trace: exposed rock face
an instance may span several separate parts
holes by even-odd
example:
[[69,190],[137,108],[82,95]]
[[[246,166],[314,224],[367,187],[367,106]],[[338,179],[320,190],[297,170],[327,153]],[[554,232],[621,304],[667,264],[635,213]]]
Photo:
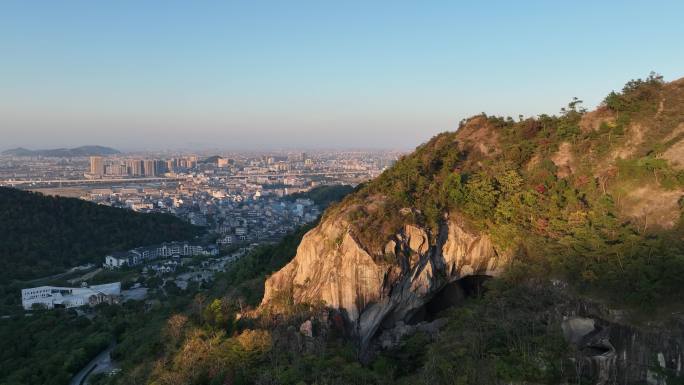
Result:
[[567,341],[575,345],[579,354],[574,360],[577,371],[581,374],[590,374],[596,385],[602,385],[607,384],[610,380],[615,378],[616,370],[616,351],[609,338],[608,329],[603,328],[598,326],[596,320],[592,318],[580,317],[568,317],[561,324],[564,335]]
[[593,384],[599,385],[608,384],[667,384],[667,374],[682,376],[682,362],[684,358],[684,321],[673,319],[670,324],[638,328],[626,325],[595,305],[582,304],[579,310],[570,311],[561,324],[566,340],[576,347],[578,354],[575,358],[576,369],[586,378],[591,378]]
[[301,324],[300,329],[299,329],[301,334],[307,337],[312,338],[313,336],[313,325],[311,321],[312,320],[307,320]]
[[573,174],[573,163],[575,162],[573,153],[572,152],[572,145],[568,142],[564,142],[559,146],[559,150],[550,158],[558,168],[557,176],[561,178],[566,177]]
[[597,110],[588,112],[582,116],[580,123],[580,128],[583,132],[594,131],[598,131],[602,123],[615,123],[615,115],[612,111],[607,108],[603,107],[599,107]]
[[322,303],[345,313],[362,345],[366,347],[382,323],[389,327],[400,321],[405,322],[447,284],[468,275],[497,275],[508,261],[507,256],[498,252],[487,235],[469,232],[454,218],[447,220],[434,239],[422,228],[408,224],[386,244],[383,255],[371,255],[355,240],[343,218],[326,218],[321,224],[305,235],[293,260],[286,266],[267,280],[262,306],[278,306],[281,298],[290,297],[297,303]]
[[463,126],[459,130],[459,145],[461,148],[479,151],[483,155],[492,155],[500,152],[501,150],[497,131],[492,129],[485,116],[475,116],[467,120]]
[[665,142],[675,141],[675,143],[662,154],[663,158],[669,160],[672,167],[679,170],[684,169],[684,141],[676,140],[684,135],[684,123],[680,123],[665,139]]

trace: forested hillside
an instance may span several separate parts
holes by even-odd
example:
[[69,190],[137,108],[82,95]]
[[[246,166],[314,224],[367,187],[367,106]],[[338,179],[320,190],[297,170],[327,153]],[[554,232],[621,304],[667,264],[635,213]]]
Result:
[[[464,120],[457,131],[436,136],[377,178],[357,189],[340,203],[331,206],[313,229],[288,236],[281,244],[257,249],[224,274],[210,291],[197,294],[190,305],[170,316],[161,330],[163,344],[142,360],[128,360],[123,347],[116,350],[125,367],[118,376],[99,378],[97,384],[479,384],[585,384],[680,383],[684,333],[681,297],[684,293],[684,232],[681,202],[684,191],[684,79],[667,84],[657,75],[628,82],[620,92],[610,93],[598,110],[587,112],[576,98],[559,114],[520,119],[481,115]],[[254,307],[265,290],[260,307]]]
[[106,253],[165,241],[190,239],[199,233],[199,229],[172,216],[159,214],[141,214],[126,210],[98,205],[77,199],[47,196],[41,194],[6,188],[0,188],[0,244],[2,248],[0,255],[0,283],[6,283],[12,280],[26,280],[57,273],[74,266],[90,262],[101,262]]
[[651,306],[677,300],[684,292],[684,228],[681,221],[684,184],[684,79],[666,85],[656,74],[646,79],[629,81],[621,92],[610,93],[597,111],[587,112],[576,98],[558,115],[516,119],[483,115],[465,120],[457,131],[438,135],[328,213],[344,212],[355,237],[377,258],[384,258],[384,245],[408,223],[427,229],[431,244],[435,244],[446,215],[461,220],[466,228],[489,235],[499,253],[510,253],[516,262],[537,266],[548,273],[567,280],[582,290],[594,290],[617,301],[637,306]]

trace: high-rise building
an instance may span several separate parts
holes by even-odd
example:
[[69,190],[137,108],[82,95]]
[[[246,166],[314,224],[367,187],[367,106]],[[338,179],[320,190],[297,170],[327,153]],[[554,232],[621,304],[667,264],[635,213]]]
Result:
[[156,173],[155,160],[151,160],[147,159],[143,161],[143,170],[144,176],[152,177],[156,175]]
[[143,174],[143,162],[140,160],[127,160],[126,162],[128,170],[128,174],[132,176],[142,176]]
[[103,158],[100,156],[91,156],[90,159],[90,173],[94,175],[98,175],[100,176],[104,175],[104,171],[105,173]]
[[194,156],[188,156],[188,163],[187,167],[191,169],[196,167],[197,165],[198,157],[193,155]]
[[134,166],[135,168],[134,161],[132,160],[126,160],[125,162],[127,169],[127,175],[133,176],[134,174]]
[[170,171],[167,167],[167,162],[163,160],[156,160],[155,163],[155,175],[162,175],[168,172]]
[[187,156],[182,158],[178,159],[178,162],[177,166],[182,169],[191,169],[197,166],[197,156]]

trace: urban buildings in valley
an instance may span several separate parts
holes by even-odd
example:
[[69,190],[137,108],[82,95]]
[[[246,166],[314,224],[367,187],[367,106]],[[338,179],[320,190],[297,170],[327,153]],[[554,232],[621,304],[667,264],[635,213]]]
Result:
[[[78,198],[99,204],[146,213],[164,213],[176,216],[192,224],[208,228],[201,244],[185,242],[140,247],[104,255],[104,268],[138,267],[146,276],[163,276],[167,279],[175,274],[186,274],[191,266],[201,263],[208,272],[220,271],[241,256],[241,252],[255,245],[277,241],[301,225],[315,221],[324,209],[303,195],[291,196],[322,186],[347,185],[354,186],[376,177],[394,162],[401,153],[394,151],[284,151],[280,152],[245,152],[192,154],[173,152],[154,152],[72,157],[0,155],[0,186],[10,186],[44,193]],[[105,292],[98,294],[96,287],[88,288],[41,287],[22,291],[22,302],[27,309],[36,304],[47,308],[81,306],[115,299]],[[206,281],[210,275],[200,273],[178,283],[195,280]],[[197,254],[207,258],[188,258]]]
[[395,161],[402,153],[397,151],[318,151],[314,152],[228,152],[221,155],[155,152],[85,156],[48,155],[0,153],[0,185],[28,188],[54,187],[64,185],[71,186],[90,183],[106,184],[133,178],[173,179],[199,176],[228,178],[232,181],[239,179],[255,182],[282,183],[293,189],[297,184],[342,182],[348,184],[355,184],[376,176]]
[[[78,159],[21,157],[0,157],[0,183],[44,192],[81,198],[95,203],[147,213],[169,213],[196,225],[206,227],[216,235],[220,246],[275,241],[298,226],[316,220],[322,209],[309,200],[288,198],[291,194],[308,191],[319,186],[346,184],[354,186],[378,175],[398,157],[398,153],[389,151],[324,151],[296,152],[224,153],[217,155],[152,153],[122,154],[84,158],[85,163]],[[80,166],[82,171],[80,177],[76,171]]]
[[123,267],[130,267],[140,265],[145,262],[159,258],[174,258],[203,255],[206,256],[218,256],[219,252],[218,247],[214,245],[198,245],[185,242],[173,242],[169,243],[164,243],[160,245],[136,248],[128,251],[111,253],[105,257],[104,267],[110,269],[115,269]]

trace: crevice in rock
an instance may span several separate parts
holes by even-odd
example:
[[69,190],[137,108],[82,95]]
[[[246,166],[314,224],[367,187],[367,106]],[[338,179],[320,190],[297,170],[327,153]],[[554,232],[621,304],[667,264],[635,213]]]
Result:
[[467,298],[478,297],[482,296],[486,290],[484,283],[492,277],[485,275],[469,275],[448,284],[433,296],[431,300],[416,310],[408,319],[407,324],[412,325],[425,321],[431,322],[438,318],[441,312],[452,307],[461,305]]

